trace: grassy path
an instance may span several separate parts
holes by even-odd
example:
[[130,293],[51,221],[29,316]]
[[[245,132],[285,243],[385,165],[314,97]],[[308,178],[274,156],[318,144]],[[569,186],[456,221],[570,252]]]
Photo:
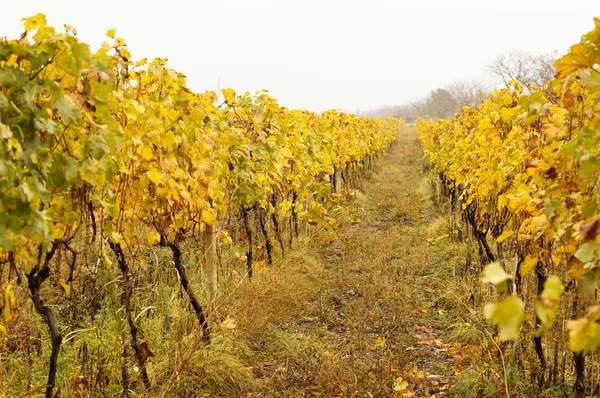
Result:
[[256,280],[252,289],[241,293],[244,305],[236,309],[239,333],[246,338],[249,349],[253,352],[251,361],[253,382],[242,387],[247,397],[278,396],[284,397],[307,396],[379,397],[402,396],[444,396],[449,390],[454,374],[461,372],[463,355],[459,346],[449,344],[449,330],[455,318],[450,290],[446,283],[453,256],[430,243],[427,238],[444,237],[444,223],[433,214],[428,181],[422,169],[422,152],[413,129],[407,128],[388,155],[359,187],[356,200],[361,222],[347,226],[341,238],[333,242],[305,248],[287,260],[281,272],[265,273]]

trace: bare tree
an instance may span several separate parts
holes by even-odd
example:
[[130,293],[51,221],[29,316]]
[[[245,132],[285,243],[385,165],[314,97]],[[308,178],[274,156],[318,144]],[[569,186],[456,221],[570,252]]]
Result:
[[[476,108],[490,95],[494,85],[476,79],[456,81],[445,87],[432,90],[426,97],[401,105],[391,105],[368,111],[358,112],[360,116],[379,117],[395,117],[402,118],[409,122],[413,122],[418,118],[444,118],[457,115],[464,106]],[[534,84],[539,87],[552,80],[555,73],[553,65],[557,53],[553,52],[534,54],[523,51],[516,50],[506,54],[501,54],[491,63],[487,67],[488,72],[494,77],[497,83],[501,83],[507,86],[512,79],[525,84]]]
[[546,83],[552,81],[556,72],[556,71],[553,65],[558,56],[557,50],[552,52],[542,53],[532,56],[531,61],[534,69],[536,73],[535,74],[533,82],[537,85],[541,87]]
[[401,118],[409,122],[413,122],[418,118],[443,118],[453,116],[459,113],[463,106],[467,106],[475,108],[488,97],[491,91],[487,85],[481,81],[473,79],[455,82],[444,88],[438,88],[430,92],[426,97],[401,105],[385,106],[371,111],[358,112],[359,116],[380,117],[394,117]]
[[556,56],[556,52],[533,54],[525,51],[515,50],[507,54],[501,54],[497,57],[487,66],[487,70],[497,81],[502,83],[507,86],[511,80],[516,80],[525,84],[535,83],[537,86],[541,87],[553,78],[555,71],[553,65],[554,60]]
[[457,107],[457,112],[465,106],[468,106],[472,108],[476,108],[490,95],[491,91],[489,85],[480,80],[474,79],[469,80],[464,80],[455,82],[446,87],[453,97]]
[[457,112],[457,104],[450,91],[444,88],[438,88],[431,91],[421,106],[422,110],[422,117],[433,118],[444,118],[454,116]]

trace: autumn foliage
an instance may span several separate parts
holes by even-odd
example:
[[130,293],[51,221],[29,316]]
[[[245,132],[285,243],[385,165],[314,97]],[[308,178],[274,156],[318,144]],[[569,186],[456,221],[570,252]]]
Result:
[[[542,367],[546,364],[541,338],[555,328],[562,330],[563,324],[554,324],[558,308],[568,309],[566,326],[570,339],[570,349],[580,355],[597,350],[600,345],[600,309],[594,302],[597,292],[600,262],[600,154],[600,107],[599,98],[600,76],[600,20],[595,18],[595,29],[587,34],[554,64],[557,72],[555,78],[544,87],[526,86],[513,80],[508,88],[496,91],[476,109],[465,107],[458,116],[443,120],[418,120],[418,130],[428,158],[473,230],[490,263],[483,271],[483,281],[494,284],[498,291],[509,293],[498,302],[485,306],[485,316],[498,325],[501,340],[518,340],[524,322],[535,317],[534,339]],[[536,286],[527,292],[523,284],[530,274]],[[489,250],[489,240],[496,242],[497,251]]]

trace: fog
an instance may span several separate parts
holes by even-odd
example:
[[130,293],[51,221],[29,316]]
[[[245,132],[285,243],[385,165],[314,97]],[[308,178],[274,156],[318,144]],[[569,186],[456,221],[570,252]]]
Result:
[[188,85],[195,91],[216,90],[220,81],[221,87],[231,87],[238,91],[253,91],[265,88],[285,106],[316,111],[332,108],[352,111],[376,108],[388,104],[399,104],[424,96],[432,90],[462,80],[475,78],[486,79],[485,68],[499,53],[519,49],[535,53],[557,50],[561,53],[593,27],[593,16],[600,16],[600,2],[573,0],[568,3],[555,1],[509,1],[497,2],[424,0],[417,2],[374,0],[367,1],[309,0],[300,1],[244,0],[183,2],[113,1],[94,2],[30,0],[26,2],[11,2],[3,7],[0,16],[0,36],[17,37],[22,31],[20,18],[41,12],[47,15],[49,23],[60,29],[66,23],[76,27],[80,38],[96,49],[105,39],[106,29],[117,28],[117,36],[125,39],[134,58],[167,57],[171,66],[188,77]]

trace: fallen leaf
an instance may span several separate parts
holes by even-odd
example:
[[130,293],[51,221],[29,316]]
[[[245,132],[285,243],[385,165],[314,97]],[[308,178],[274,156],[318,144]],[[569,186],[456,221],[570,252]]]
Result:
[[386,341],[385,337],[381,336],[378,336],[374,341],[373,343],[374,347],[384,347],[386,342]]
[[221,327],[224,329],[226,329],[231,330],[236,328],[237,326],[234,319],[232,317],[228,316],[227,316],[225,320],[221,323]]
[[141,353],[145,360],[146,359],[151,357],[155,357],[155,354],[149,349],[148,342],[140,339],[139,341],[139,345]]
[[455,375],[459,375],[463,372],[464,368],[461,364],[456,364],[452,369]]
[[302,273],[308,273],[308,269],[304,264],[300,264],[296,269],[298,271]]
[[65,280],[61,278],[59,278],[58,281],[59,285],[64,289],[65,293],[65,294],[68,298],[70,295],[71,290],[71,286],[68,284],[67,284]]
[[401,377],[399,377],[395,379],[393,386],[393,390],[397,392],[401,392],[405,390],[408,386],[408,382]]

